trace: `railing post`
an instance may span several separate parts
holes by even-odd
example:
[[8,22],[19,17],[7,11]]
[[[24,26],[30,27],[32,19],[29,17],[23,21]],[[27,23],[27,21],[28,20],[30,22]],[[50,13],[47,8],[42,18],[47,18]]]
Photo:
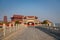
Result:
[[19,25],[18,23],[17,30],[18,30]]
[[17,28],[18,30],[19,28],[19,23]]
[[15,31],[15,25],[13,23],[13,31]]
[[17,30],[17,25],[16,23],[15,30]]
[[6,25],[4,23],[3,25],[3,35],[5,36],[6,29]]
[[11,22],[9,25],[9,30],[11,34]]

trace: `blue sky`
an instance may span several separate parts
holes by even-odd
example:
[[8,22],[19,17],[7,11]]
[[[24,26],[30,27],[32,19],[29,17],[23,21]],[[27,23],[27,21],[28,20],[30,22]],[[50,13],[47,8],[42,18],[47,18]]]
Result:
[[4,15],[7,15],[9,20],[10,18],[13,14],[16,14],[27,15],[25,16],[30,15],[38,16],[41,21],[48,19],[49,20],[55,23],[60,23],[60,0],[0,0],[0,21],[2,19]]

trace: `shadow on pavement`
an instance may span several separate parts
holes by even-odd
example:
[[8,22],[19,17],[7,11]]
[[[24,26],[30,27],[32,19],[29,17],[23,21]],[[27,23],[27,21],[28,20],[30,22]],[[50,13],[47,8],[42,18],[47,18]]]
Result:
[[58,40],[60,40],[60,33],[55,32],[47,28],[37,26],[34,28],[36,28],[46,33],[51,36],[52,36]]

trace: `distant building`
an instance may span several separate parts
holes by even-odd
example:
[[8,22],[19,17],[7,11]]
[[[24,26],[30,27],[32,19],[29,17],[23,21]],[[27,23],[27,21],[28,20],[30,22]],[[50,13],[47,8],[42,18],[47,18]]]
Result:
[[4,16],[4,17],[3,21],[6,22],[7,22],[7,16]]
[[0,26],[4,25],[3,24],[2,22],[4,21],[0,21]]
[[52,22],[48,20],[44,20],[43,23],[45,26],[53,26],[53,23]]

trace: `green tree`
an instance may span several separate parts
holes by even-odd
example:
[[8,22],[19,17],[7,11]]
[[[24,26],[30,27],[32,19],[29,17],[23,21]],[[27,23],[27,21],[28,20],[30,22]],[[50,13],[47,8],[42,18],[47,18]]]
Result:
[[17,24],[18,26],[19,22],[20,21],[15,21],[15,26]]
[[48,20],[45,20],[41,23],[44,24],[48,24]]

